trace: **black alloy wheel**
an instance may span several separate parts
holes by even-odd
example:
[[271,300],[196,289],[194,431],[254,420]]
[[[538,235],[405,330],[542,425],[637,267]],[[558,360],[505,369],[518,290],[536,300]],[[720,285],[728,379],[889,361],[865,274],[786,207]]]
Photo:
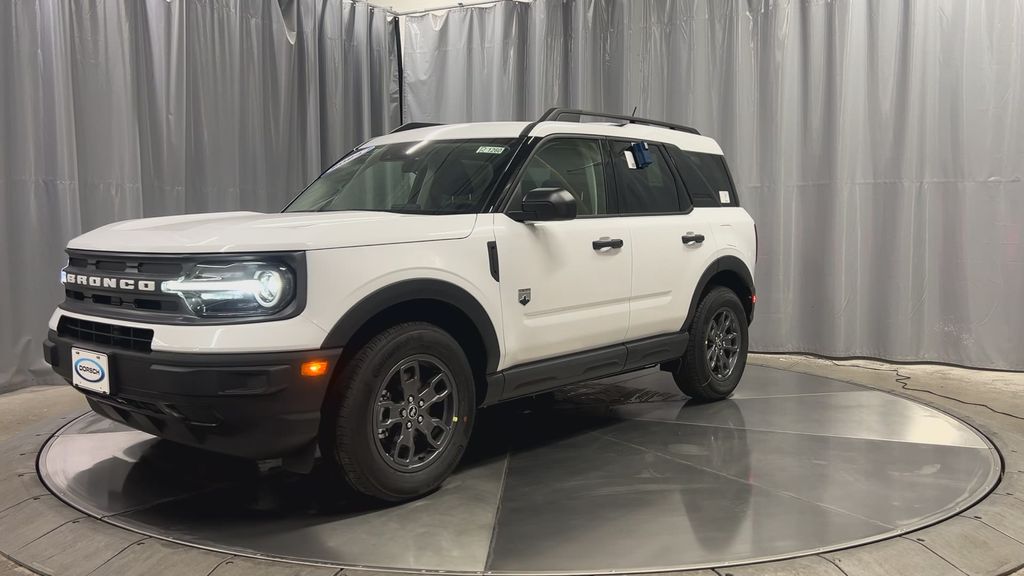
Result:
[[473,372],[465,353],[453,337],[436,325],[418,321],[404,323],[385,329],[348,355],[343,355],[341,367],[328,389],[321,417],[319,440],[322,456],[346,483],[360,493],[383,501],[398,502],[422,496],[438,488],[457,466],[467,446],[475,417],[475,386]]
[[715,312],[705,331],[705,348],[708,367],[712,377],[720,381],[726,381],[734,370],[740,354],[740,344],[739,323],[733,311],[727,307],[722,307]]
[[435,356],[419,354],[402,360],[388,374],[381,383],[377,399],[375,430],[377,448],[382,458],[398,470],[413,470],[428,464],[446,448],[452,437],[452,428],[458,402],[458,394],[451,371]]
[[746,364],[748,344],[748,327],[746,313],[738,296],[730,289],[718,286],[708,291],[699,303],[690,327],[690,338],[685,353],[673,370],[673,377],[680,390],[695,400],[702,402],[722,400],[732,394],[739,382]]

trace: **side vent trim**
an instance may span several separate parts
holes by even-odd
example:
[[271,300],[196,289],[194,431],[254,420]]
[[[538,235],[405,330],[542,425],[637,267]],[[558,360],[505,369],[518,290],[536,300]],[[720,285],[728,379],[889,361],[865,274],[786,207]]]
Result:
[[490,269],[490,273],[495,282],[500,281],[500,276],[498,254],[496,241],[490,241],[487,243],[487,247]]

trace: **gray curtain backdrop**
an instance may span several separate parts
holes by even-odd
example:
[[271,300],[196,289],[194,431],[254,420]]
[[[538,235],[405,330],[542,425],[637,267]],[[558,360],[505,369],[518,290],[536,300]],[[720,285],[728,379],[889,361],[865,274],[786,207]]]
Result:
[[40,356],[48,317],[64,293],[57,280],[66,241],[82,232],[113,221],[146,216],[239,209],[277,211],[308,181],[355,144],[398,125],[398,77],[394,23],[383,10],[339,0],[8,0],[0,3],[0,300],[0,391],[53,377]]
[[1024,0],[832,1],[808,0],[539,0],[405,16],[403,41],[406,120],[427,121],[534,119],[549,105],[568,105],[607,112],[630,113],[689,124],[718,140],[726,152],[744,204],[758,222],[760,253],[756,277],[759,299],[752,331],[752,349],[937,362],[1003,369],[1024,369],[1024,46]]

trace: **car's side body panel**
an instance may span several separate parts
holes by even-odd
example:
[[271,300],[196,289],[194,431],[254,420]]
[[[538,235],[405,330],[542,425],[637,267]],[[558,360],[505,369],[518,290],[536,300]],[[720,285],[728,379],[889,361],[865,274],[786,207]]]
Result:
[[[328,333],[350,311],[372,294],[393,285],[412,280],[430,280],[455,286],[473,298],[489,318],[495,334],[503,334],[503,327],[498,284],[490,274],[487,243],[494,239],[489,222],[491,215],[481,215],[482,225],[478,224],[465,239],[316,251],[307,254],[307,265],[310,271],[309,290],[305,314]],[[502,344],[499,352],[502,362],[506,355]],[[344,345],[340,342],[328,342],[329,345]],[[494,364],[496,370],[504,365]]]
[[[519,223],[499,214],[494,216],[494,230],[501,273],[501,297],[506,355],[501,365],[509,366],[583,350],[603,347],[624,340],[627,331],[629,310],[631,253],[628,227],[617,219],[597,218],[582,218],[561,222]],[[603,237],[622,239],[626,245],[623,249],[594,250],[593,242]]]
[[[629,328],[625,339],[630,340],[676,331],[681,324],[700,275],[718,252],[714,226],[702,218],[701,209],[694,209],[692,213],[677,215],[640,216],[622,218],[630,228],[632,241],[630,246],[633,258]],[[682,236],[690,232],[705,235],[704,243],[687,245],[682,242]]]
[[445,280],[418,277],[389,284],[371,293],[345,312],[328,334],[323,344],[323,348],[347,347],[362,329],[371,324],[378,315],[399,306],[423,301],[442,303],[451,307],[446,312],[457,310],[467,316],[481,339],[485,356],[484,369],[491,372],[497,371],[501,348],[492,319],[476,298],[460,286]]

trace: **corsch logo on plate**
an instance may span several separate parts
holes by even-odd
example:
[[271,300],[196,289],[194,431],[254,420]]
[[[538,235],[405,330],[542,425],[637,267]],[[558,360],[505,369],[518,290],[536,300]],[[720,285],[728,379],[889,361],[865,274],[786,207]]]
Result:
[[79,376],[89,382],[98,382],[102,380],[105,374],[103,369],[98,362],[89,358],[80,358],[74,362],[74,369]]

